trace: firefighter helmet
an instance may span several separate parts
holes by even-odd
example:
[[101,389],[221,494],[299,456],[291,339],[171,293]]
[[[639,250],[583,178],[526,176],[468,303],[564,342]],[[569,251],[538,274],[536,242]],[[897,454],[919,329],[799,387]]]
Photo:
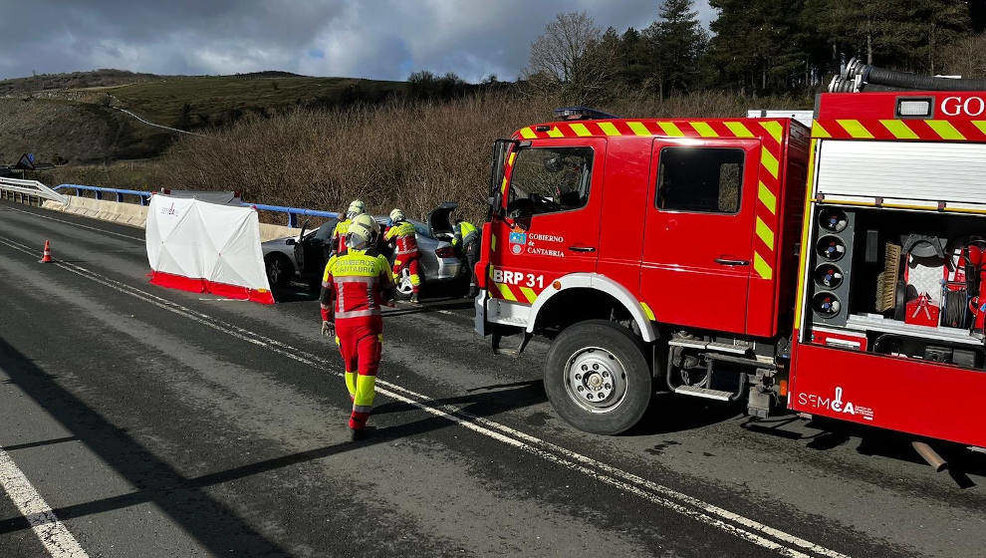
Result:
[[389,215],[390,219],[393,223],[397,223],[406,219],[405,215],[402,210],[398,209],[394,209]]
[[363,213],[354,217],[348,228],[347,239],[347,245],[350,249],[363,250],[374,246],[379,232],[379,226],[371,215]]
[[346,213],[346,218],[350,220],[354,219],[357,215],[365,214],[365,210],[366,211],[364,202],[360,200],[354,200],[349,206]]

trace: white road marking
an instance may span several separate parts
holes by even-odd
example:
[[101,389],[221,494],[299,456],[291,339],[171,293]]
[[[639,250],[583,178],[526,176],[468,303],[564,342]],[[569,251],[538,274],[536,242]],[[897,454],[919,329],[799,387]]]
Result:
[[0,448],[0,484],[5,492],[28,522],[36,535],[53,558],[88,558],[87,554],[61,521],[56,516],[50,507],[14,462],[7,452]]
[[[451,405],[436,404],[432,398],[379,378],[376,384],[378,393],[413,406],[428,413],[448,420],[475,432],[608,484],[760,546],[790,557],[811,558],[807,552],[831,558],[848,558],[846,555],[641,477],[634,474],[486,418],[475,416]],[[337,363],[221,320],[71,263],[55,260],[56,265],[71,272],[236,338],[256,345],[319,370],[329,368],[329,372],[341,378],[341,372],[331,370]],[[30,248],[11,239],[0,236],[0,243],[30,255]]]
[[8,207],[7,209],[54,221],[95,231],[120,237],[144,242],[146,238],[140,237],[132,236],[103,229],[57,218],[51,216],[45,215],[11,207]]

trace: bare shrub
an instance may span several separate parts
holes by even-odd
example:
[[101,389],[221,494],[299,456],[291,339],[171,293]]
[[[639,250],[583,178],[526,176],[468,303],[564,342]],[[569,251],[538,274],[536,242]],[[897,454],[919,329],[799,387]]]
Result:
[[[301,110],[268,118],[250,117],[227,130],[216,131],[203,138],[189,137],[177,142],[153,168],[153,180],[160,187],[193,189],[240,190],[249,201],[340,211],[354,198],[364,199],[374,213],[385,214],[396,206],[419,218],[441,201],[459,202],[462,216],[474,220],[483,219],[488,188],[491,142],[498,137],[507,137],[523,126],[552,120],[552,109],[562,105],[557,97],[520,98],[503,93],[491,93],[450,102],[417,104],[395,103],[377,107],[358,107],[337,111]],[[626,117],[742,116],[748,108],[794,108],[810,106],[811,99],[744,98],[725,93],[709,92],[661,100],[648,94],[622,95],[603,108]]]

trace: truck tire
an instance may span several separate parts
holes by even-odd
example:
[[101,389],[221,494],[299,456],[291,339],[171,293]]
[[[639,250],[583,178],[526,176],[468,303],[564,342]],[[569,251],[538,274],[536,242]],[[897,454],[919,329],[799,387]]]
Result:
[[548,352],[544,373],[545,390],[554,409],[566,422],[585,432],[610,435],[621,433],[637,424],[649,405],[652,394],[652,376],[641,343],[629,330],[606,320],[593,320],[576,324],[563,330],[553,342]]

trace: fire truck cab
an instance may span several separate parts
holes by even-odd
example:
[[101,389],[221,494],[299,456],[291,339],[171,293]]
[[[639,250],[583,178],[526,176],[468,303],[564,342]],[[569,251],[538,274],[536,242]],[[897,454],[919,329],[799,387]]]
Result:
[[[897,93],[821,94],[811,129],[790,118],[689,119],[622,119],[579,109],[563,109],[562,120],[525,127],[493,146],[490,216],[483,229],[483,252],[475,270],[482,290],[476,300],[476,330],[491,337],[496,351],[520,352],[534,334],[551,339],[544,372],[545,390],[558,415],[582,430],[612,435],[638,423],[656,390],[723,401],[745,400],[750,413],[761,417],[780,407],[986,447],[980,399],[985,395],[982,306],[978,303],[979,266],[986,264],[986,121],[982,93]],[[517,339],[510,351],[500,345],[509,337]]]

